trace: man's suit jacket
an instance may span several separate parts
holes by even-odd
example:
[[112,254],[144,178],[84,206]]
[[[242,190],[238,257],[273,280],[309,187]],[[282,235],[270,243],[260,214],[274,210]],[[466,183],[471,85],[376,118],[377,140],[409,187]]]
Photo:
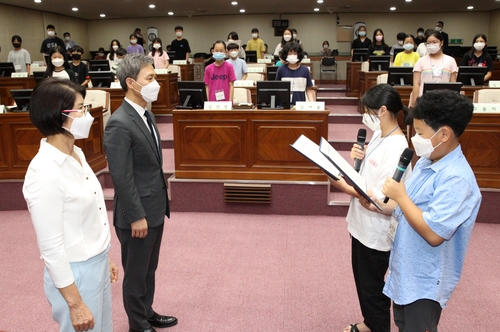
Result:
[[[104,136],[104,145],[109,168],[112,178],[115,192],[114,199],[114,213],[113,217],[115,226],[124,229],[131,229],[130,224],[145,217],[150,228],[159,226],[163,224],[165,215],[169,216],[169,208],[166,182],[162,167],[162,159],[161,150],[156,147],[150,132],[144,121],[134,108],[125,100],[120,107],[113,113],[106,125]],[[153,116],[150,111],[146,111],[150,113],[158,141],[160,143],[160,136]]]

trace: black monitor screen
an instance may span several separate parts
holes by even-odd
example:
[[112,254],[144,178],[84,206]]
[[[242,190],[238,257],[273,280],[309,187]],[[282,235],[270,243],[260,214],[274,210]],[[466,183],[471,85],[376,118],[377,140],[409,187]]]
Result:
[[11,62],[0,62],[0,77],[10,77],[12,73],[16,72],[15,71],[15,68],[13,63]]
[[400,67],[390,66],[388,70],[388,79],[387,83],[393,85],[410,85],[410,87],[413,83],[413,67]]
[[290,81],[257,81],[257,105],[259,109],[290,109]]
[[488,69],[487,67],[471,66],[460,66],[458,74],[457,81],[461,82],[463,85],[476,86],[480,86],[484,85],[484,78],[487,73]]
[[114,74],[110,71],[89,71],[89,75],[91,79],[92,85],[95,88],[109,88],[114,80]]
[[12,89],[14,90],[10,90],[10,93],[15,102],[17,106],[17,110],[20,111],[28,111],[29,107],[30,100],[33,89]]
[[369,59],[370,63],[370,71],[388,71],[390,65],[391,57],[390,55],[370,55]]
[[498,50],[497,46],[486,46],[487,52],[491,57],[493,61],[495,61],[498,55]]
[[396,47],[395,49],[394,47],[393,60],[395,60],[397,55],[398,54],[405,51],[405,49],[400,47]]
[[89,71],[110,71],[110,67],[109,62],[108,60],[89,60]]
[[35,71],[34,70],[33,75],[35,79],[36,83],[38,83],[43,80],[46,72],[39,71]]
[[246,62],[249,63],[257,63],[257,52],[255,51],[246,51]]
[[181,105],[176,107],[179,109],[200,109],[204,108],[204,102],[207,101],[207,97],[206,90],[204,82],[200,81],[179,81],[178,85],[180,100]]
[[171,62],[175,59],[176,53],[175,51],[167,51],[167,55],[168,55],[170,59],[170,63]]
[[352,61],[355,62],[363,62],[367,60],[368,58],[368,48],[359,48],[357,49],[353,49],[353,54]]
[[277,66],[267,66],[267,80],[270,81],[274,81],[276,78],[276,74],[279,67]]
[[451,90],[460,93],[461,88],[463,83],[459,82],[425,82],[424,85],[423,92],[424,94],[429,91],[436,90]]

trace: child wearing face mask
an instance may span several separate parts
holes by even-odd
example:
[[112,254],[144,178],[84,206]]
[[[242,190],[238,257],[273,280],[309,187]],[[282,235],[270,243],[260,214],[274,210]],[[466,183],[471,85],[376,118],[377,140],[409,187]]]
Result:
[[403,43],[404,52],[401,52],[396,55],[393,66],[402,67],[414,67],[420,57],[414,50],[415,46],[414,39],[412,35],[407,35],[404,39],[404,45]]
[[[110,44],[109,52],[106,57],[107,60],[114,61],[115,59],[115,54],[118,49],[121,48],[121,44],[120,43],[117,39],[113,39]],[[111,63],[110,64],[111,66]]]
[[169,65],[169,57],[167,53],[163,51],[162,42],[160,38],[155,38],[153,41],[153,50],[147,55],[154,60],[154,68],[157,69],[164,69],[168,67]]
[[127,46],[127,54],[136,53],[144,54],[144,48],[140,45],[138,44],[138,40],[136,34],[130,34],[129,41],[130,41],[130,45]]
[[176,51],[175,55],[174,60],[184,60],[188,61],[191,51],[188,40],[184,38],[183,37],[183,27],[181,26],[176,26],[174,29],[176,37],[176,39],[171,42],[171,51]]
[[297,101],[306,101],[306,92],[308,100],[312,102],[316,100],[314,92],[312,89],[313,84],[310,75],[310,71],[306,66],[302,66],[301,62],[304,57],[304,53],[301,46],[297,43],[293,42],[284,47],[279,57],[284,60],[286,65],[279,67],[276,73],[276,80],[286,81],[290,81],[291,95],[291,105],[295,105]]
[[72,57],[73,61],[70,65],[70,69],[75,73],[76,79],[79,84],[85,87],[87,87],[90,81],[90,77],[88,73],[88,68],[86,64],[81,63],[81,57],[84,52],[83,48],[77,45],[75,45],[71,50]]
[[235,43],[232,43],[228,44],[227,49],[229,55],[229,59],[227,59],[227,62],[233,65],[235,73],[236,79],[237,80],[244,80],[246,79],[248,75],[248,71],[246,63],[243,59],[238,58],[239,52],[239,46]]
[[94,60],[106,60],[106,56],[105,51],[103,47],[101,47],[98,49],[98,53],[94,56]]
[[462,59],[460,66],[474,66],[487,67],[488,69],[487,73],[484,78],[485,82],[489,80],[491,77],[493,69],[493,62],[491,57],[486,51],[487,39],[484,34],[477,34],[473,39],[472,47],[470,51],[467,52]]
[[25,72],[30,73],[30,69],[31,59],[29,52],[21,47],[22,43],[22,38],[16,34],[12,38],[12,44],[15,50],[10,51],[8,55],[8,62],[13,62],[16,72]]
[[358,28],[358,33],[357,31],[358,38],[354,39],[351,45],[351,57],[353,54],[353,49],[368,49],[372,43],[372,41],[368,38],[367,37],[367,32],[366,27],[363,25]]
[[68,79],[76,83],[78,83],[76,79],[75,73],[70,69],[67,61],[66,54],[64,47],[57,46],[52,48],[49,52],[49,59],[50,63],[48,65],[45,73],[43,78],[52,77],[57,77],[63,79]]
[[[41,45],[40,52],[45,61],[45,56],[48,55],[51,49],[57,46],[59,46],[65,49],[65,45],[63,40],[59,38],[56,34],[54,25],[50,24],[46,26],[48,38],[47,38],[43,41]],[[45,64],[48,65],[50,64]]]
[[226,51],[226,46],[225,42],[221,40],[217,40],[213,45],[213,57],[216,61],[205,68],[204,81],[208,98],[208,101],[233,101],[233,83],[236,79],[235,73],[233,65],[225,61]]
[[421,26],[417,31],[417,36],[415,38],[415,45],[418,47],[421,43],[425,42],[424,31],[424,30]]
[[[235,31],[231,31],[228,35],[227,41],[227,45],[232,44],[230,43],[235,43],[239,46],[241,45],[241,39],[240,41],[239,36]],[[242,59],[246,59],[246,53],[243,47],[239,47],[239,51],[238,57]]]
[[397,43],[392,46],[390,52],[391,58],[393,62],[394,60],[394,53],[395,48],[403,48],[404,42],[405,37],[406,39],[407,34],[403,32],[401,32],[397,34]]
[[293,38],[293,34],[291,30],[289,29],[285,29],[282,36],[281,42],[277,45],[275,49],[274,56],[279,56],[281,51],[287,44],[291,43]]
[[329,42],[324,40],[322,49],[320,50],[320,54],[323,56],[330,56],[332,55],[332,51],[329,47]]
[[251,30],[252,39],[249,40],[246,45],[246,51],[256,51],[257,57],[257,59],[262,59],[264,58],[265,50],[265,44],[263,40],[259,38],[259,31],[256,27]]
[[428,55],[420,58],[415,65],[413,71],[413,83],[412,98],[410,101],[410,107],[415,107],[416,99],[423,94],[423,87],[425,82],[456,82],[458,69],[455,59],[443,53],[443,37],[439,31],[432,31],[426,38],[425,46],[427,47]]
[[[118,68],[123,59],[127,53],[126,49],[122,48],[118,48],[115,54],[115,59],[112,66],[110,68],[113,73],[116,74]],[[115,81],[118,82],[117,76],[116,78],[115,76]]]
[[375,29],[375,30],[373,34],[373,43],[369,46],[368,50],[368,54],[371,55],[389,55],[390,51],[390,50],[389,46],[385,43],[384,38],[384,34],[382,30],[383,29]]
[[[360,304],[363,319],[360,323],[350,324],[342,332],[360,331],[383,332],[390,331],[390,299],[383,293],[384,279],[389,263],[389,257],[392,243],[387,235],[389,231],[390,217],[366,210],[361,205],[359,200],[360,196],[355,189],[341,178],[337,181],[330,179],[331,184],[352,197],[346,219],[351,240],[351,248],[352,256],[351,261],[355,284]],[[387,177],[393,175],[402,152],[408,147],[408,143],[398,123],[398,116],[400,112],[405,112],[405,118],[408,114],[408,109],[404,107],[399,94],[394,87],[387,84],[379,84],[367,91],[361,99],[361,104],[364,110],[363,122],[373,133],[368,146],[353,145],[351,152],[352,161],[362,160],[359,172],[366,181],[366,186],[369,190],[369,194],[383,200],[382,188]],[[402,176],[406,179],[411,173],[411,164]]]

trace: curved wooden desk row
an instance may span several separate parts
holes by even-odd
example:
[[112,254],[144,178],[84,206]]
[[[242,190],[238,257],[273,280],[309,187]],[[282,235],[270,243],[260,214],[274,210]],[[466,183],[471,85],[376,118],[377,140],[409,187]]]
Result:
[[201,110],[173,110],[173,119],[175,162],[175,178],[208,179],[250,180],[325,181],[326,177],[318,168],[295,151],[290,146],[302,133],[319,144],[320,137],[328,138],[328,119],[329,111],[261,110],[205,111]]
[[[31,123],[28,113],[5,113],[0,115],[0,179],[24,179],[29,164],[39,150],[40,142],[43,136]],[[76,145],[82,149],[90,166],[96,172],[106,167],[107,163],[105,157],[103,145],[103,126],[102,107],[98,107],[90,110],[94,120],[88,139],[76,140]]]

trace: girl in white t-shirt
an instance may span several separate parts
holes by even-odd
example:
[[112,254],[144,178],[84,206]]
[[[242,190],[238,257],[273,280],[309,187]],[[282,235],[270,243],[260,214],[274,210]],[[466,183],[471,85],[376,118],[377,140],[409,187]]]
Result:
[[[363,317],[363,322],[355,324],[351,324],[342,331],[347,332],[356,331],[363,332],[383,332],[390,331],[390,299],[383,294],[384,278],[389,262],[389,257],[392,243],[388,235],[390,217],[381,215],[363,208],[359,201],[360,196],[353,187],[349,185],[342,178],[338,181],[329,180],[335,187],[352,196],[348,213],[346,219],[351,238],[352,266],[358,297]],[[393,175],[402,153],[409,145],[398,123],[398,115],[401,110],[407,115],[408,109],[403,106],[399,93],[391,86],[387,84],[380,84],[367,91],[360,101],[364,108],[363,123],[374,132],[369,144],[364,147],[354,144],[351,153],[351,158],[362,160],[359,173],[365,180],[369,195],[383,201],[382,188],[387,177]],[[405,179],[411,172],[410,165],[402,178]]]

